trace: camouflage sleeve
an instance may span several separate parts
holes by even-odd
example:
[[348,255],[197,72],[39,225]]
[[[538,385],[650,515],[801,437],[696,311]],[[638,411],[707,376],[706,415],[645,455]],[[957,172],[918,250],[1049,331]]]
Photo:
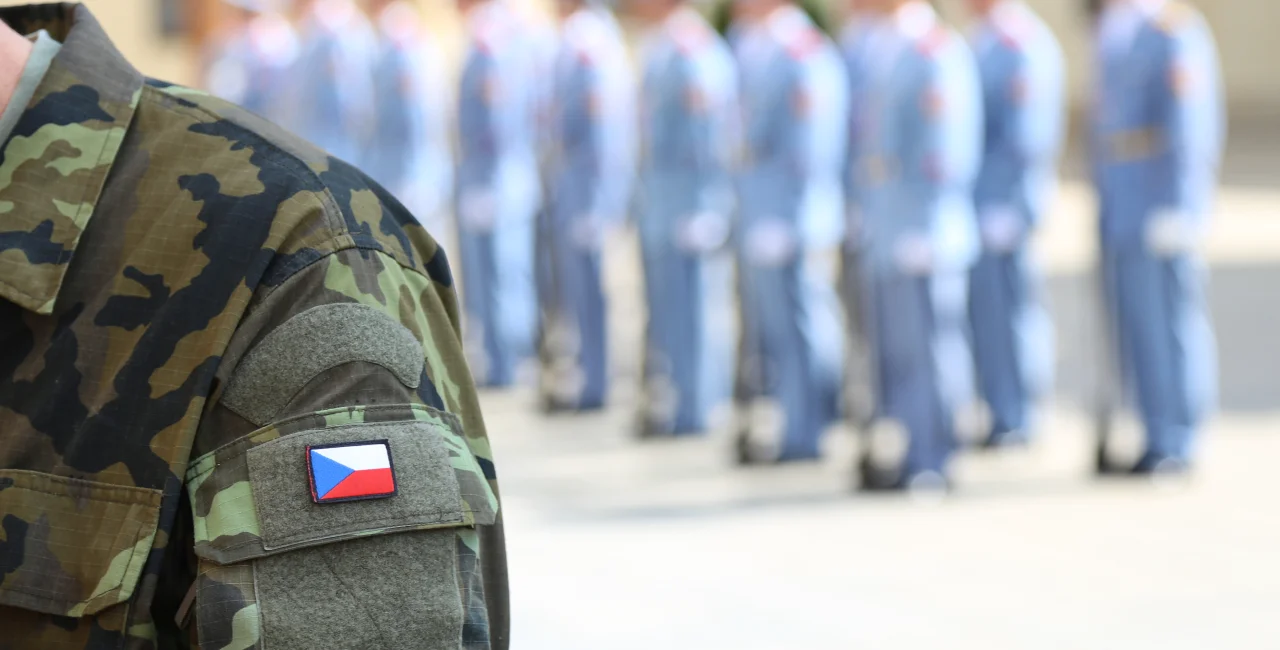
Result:
[[198,434],[186,478],[191,519],[178,530],[190,534],[190,608],[177,614],[202,649],[257,648],[272,650],[325,647],[490,649],[507,647],[506,561],[493,462],[474,387],[460,348],[456,301],[446,260],[427,236],[413,250],[423,269],[407,268],[383,252],[351,247],[316,260],[275,287],[259,291],[233,337]]

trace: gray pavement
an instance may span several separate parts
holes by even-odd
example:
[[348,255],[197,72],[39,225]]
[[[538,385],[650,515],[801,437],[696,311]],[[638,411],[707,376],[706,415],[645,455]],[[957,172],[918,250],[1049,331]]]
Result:
[[1276,648],[1276,611],[1280,610],[1280,530],[1272,501],[1280,486],[1273,464],[1280,455],[1279,417],[1219,421],[1208,438],[1206,461],[1192,483],[1164,486],[1093,480],[1089,475],[1087,429],[1081,418],[1057,413],[1045,439],[1029,453],[961,459],[958,492],[942,503],[850,494],[852,438],[846,432],[831,432],[823,464],[745,471],[731,467],[723,434],[701,441],[638,445],[628,438],[622,411],[587,418],[532,418],[529,394],[485,398],[502,475],[509,531],[516,650],[679,649],[787,650],[801,648],[1145,649]]
[[[482,396],[503,485],[510,546],[515,650],[733,649],[866,648],[877,650],[953,649],[1280,649],[1280,522],[1273,499],[1280,491],[1280,382],[1275,381],[1280,353],[1273,331],[1280,319],[1274,289],[1280,276],[1280,237],[1258,241],[1260,232],[1276,232],[1280,193],[1248,186],[1226,190],[1209,250],[1213,304],[1222,350],[1225,411],[1206,434],[1203,460],[1192,482],[1164,485],[1094,480],[1090,475],[1090,430],[1079,400],[1089,389],[1095,338],[1091,330],[1087,195],[1069,184],[1041,240],[1059,335],[1061,394],[1050,410],[1041,440],[1030,450],[993,456],[966,455],[957,463],[958,492],[943,501],[851,494],[854,435],[839,428],[828,433],[823,463],[746,471],[732,466],[723,429],[702,440],[640,444],[628,434],[643,315],[633,241],[615,240],[608,256],[616,382],[611,411],[580,417],[541,417],[528,390]],[[1122,420],[1122,442],[1136,449],[1137,426]]]

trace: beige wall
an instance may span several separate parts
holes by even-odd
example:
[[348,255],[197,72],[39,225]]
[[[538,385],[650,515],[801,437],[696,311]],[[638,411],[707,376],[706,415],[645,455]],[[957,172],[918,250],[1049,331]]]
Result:
[[[1249,114],[1268,114],[1280,119],[1280,18],[1280,0],[1190,0],[1203,10],[1216,32],[1223,59],[1225,78],[1234,111]],[[195,83],[194,47],[178,39],[158,38],[157,0],[85,0],[127,56],[147,74],[183,83]],[[1029,0],[1056,30],[1071,62],[1071,82],[1077,102],[1084,98],[1091,72],[1087,25],[1080,10],[1084,0]],[[456,23],[451,14],[449,0],[420,0],[432,23],[438,27],[448,50],[458,43],[451,33]],[[940,0],[945,12],[959,22],[964,20],[963,0]],[[0,0],[0,4],[18,4],[29,0]],[[544,0],[522,0],[530,4],[538,4]],[[842,4],[844,0],[831,0],[832,4]]]
[[[1204,12],[1216,35],[1223,63],[1225,81],[1233,110],[1247,114],[1268,113],[1280,118],[1280,0],[1189,0]],[[1051,25],[1060,38],[1071,64],[1071,85],[1078,104],[1084,96],[1092,73],[1089,46],[1089,28],[1082,11],[1083,0],[1028,0]],[[945,12],[959,22],[963,20],[963,2],[959,0],[942,0]]]
[[[194,59],[184,39],[164,39],[159,37],[159,12],[156,0],[83,0],[102,23],[116,44],[130,60],[146,74],[157,77],[182,82],[190,82],[194,76]],[[0,5],[28,4],[42,0],[0,0]]]

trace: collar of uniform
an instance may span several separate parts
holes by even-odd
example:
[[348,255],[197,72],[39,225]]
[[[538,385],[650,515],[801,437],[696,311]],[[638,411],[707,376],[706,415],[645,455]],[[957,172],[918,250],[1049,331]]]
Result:
[[765,19],[768,30],[778,42],[785,43],[791,42],[800,34],[804,33],[812,26],[812,22],[804,11],[794,4],[785,4],[773,10]]
[[919,39],[926,35],[935,24],[937,19],[937,14],[931,5],[923,0],[913,0],[897,8],[892,17],[892,22],[899,31],[910,39]]
[[984,53],[992,46],[1000,40],[1001,31],[1016,31],[1024,16],[1025,7],[1020,0],[999,0],[990,10],[987,15],[974,25],[970,40],[978,54]]
[[133,115],[144,79],[118,52],[88,8],[73,3],[0,9],[0,18],[22,34],[43,28],[64,44],[8,139],[0,148],[0,297],[40,314],[50,314],[82,234],[92,214]]
[[676,8],[664,21],[665,28],[669,33],[678,38],[691,32],[701,33],[702,27],[707,24],[698,12],[687,5],[683,5]]
[[1145,22],[1157,16],[1167,4],[1168,0],[1122,0],[1108,5],[1099,22],[1098,39],[1103,51],[1124,52],[1128,50]]

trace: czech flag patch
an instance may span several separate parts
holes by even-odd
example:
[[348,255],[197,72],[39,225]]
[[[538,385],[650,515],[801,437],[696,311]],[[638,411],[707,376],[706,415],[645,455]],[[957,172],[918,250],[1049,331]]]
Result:
[[388,440],[369,441],[311,446],[306,448],[311,494],[314,502],[318,504],[390,497],[398,493]]

